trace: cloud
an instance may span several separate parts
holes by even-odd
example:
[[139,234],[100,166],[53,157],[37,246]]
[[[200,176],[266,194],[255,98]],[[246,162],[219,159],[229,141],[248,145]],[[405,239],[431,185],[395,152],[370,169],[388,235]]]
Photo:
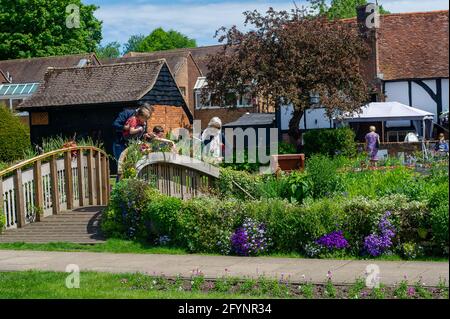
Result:
[[[243,11],[256,9],[262,13],[272,6],[277,10],[289,10],[293,8],[293,1],[289,0],[262,1],[256,0],[246,0],[238,1],[228,0],[222,1],[216,0],[212,2],[200,0],[152,1],[134,0],[123,1],[117,0],[112,2],[92,0],[88,2],[100,4],[100,6],[95,15],[103,21],[103,43],[114,41],[125,43],[132,34],[148,34],[157,27],[162,27],[167,30],[173,29],[197,40],[198,45],[205,45],[218,43],[213,37],[217,29],[222,26],[229,27],[233,25],[243,27]],[[386,9],[392,12],[403,12],[426,11],[442,9],[448,9],[448,0],[431,0],[427,1],[405,0],[380,0],[379,2]],[[296,0],[297,5],[304,5],[306,0]]]

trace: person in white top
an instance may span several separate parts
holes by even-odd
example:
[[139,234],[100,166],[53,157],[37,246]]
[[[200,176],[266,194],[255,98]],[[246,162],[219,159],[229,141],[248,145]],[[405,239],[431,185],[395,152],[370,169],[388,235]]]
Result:
[[204,131],[201,138],[203,148],[202,151],[202,157],[204,161],[216,164],[222,162],[222,133],[221,135],[222,121],[217,117],[213,117],[210,121],[207,128]]

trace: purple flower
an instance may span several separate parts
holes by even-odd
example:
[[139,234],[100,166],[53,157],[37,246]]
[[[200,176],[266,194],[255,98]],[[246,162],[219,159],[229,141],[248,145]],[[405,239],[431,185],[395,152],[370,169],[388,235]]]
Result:
[[348,243],[344,236],[342,231],[335,231],[333,232],[328,234],[321,237],[317,240],[316,239],[316,244],[317,244],[330,250],[335,249],[343,249],[348,247]]
[[231,243],[233,251],[237,254],[242,256],[257,255],[265,251],[269,245],[270,241],[270,238],[266,238],[266,232],[265,225],[261,223],[258,223],[249,218],[244,221],[243,225],[234,232],[231,237]]
[[395,229],[387,217],[392,216],[390,212],[386,212],[379,222],[378,227],[379,234],[372,234],[368,236],[364,239],[364,250],[370,255],[375,257],[379,256],[392,246],[392,238],[395,237]]

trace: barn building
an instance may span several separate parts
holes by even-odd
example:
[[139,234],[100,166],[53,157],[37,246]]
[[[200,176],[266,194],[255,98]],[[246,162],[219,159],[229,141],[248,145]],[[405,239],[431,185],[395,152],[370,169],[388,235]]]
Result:
[[108,153],[112,155],[112,147],[114,135],[112,125],[113,121],[124,108],[137,107],[140,102],[148,102],[155,106],[155,111],[149,122],[149,128],[159,125],[163,126],[167,131],[179,127],[187,127],[192,123],[193,117],[183,97],[165,60],[161,59],[153,61],[114,64],[101,66],[62,68],[50,68],[45,75],[43,83],[34,95],[19,105],[18,110],[29,112],[31,140],[33,144],[40,144],[44,138],[60,135],[67,137],[72,137],[76,134],[77,138],[90,137],[103,143]]

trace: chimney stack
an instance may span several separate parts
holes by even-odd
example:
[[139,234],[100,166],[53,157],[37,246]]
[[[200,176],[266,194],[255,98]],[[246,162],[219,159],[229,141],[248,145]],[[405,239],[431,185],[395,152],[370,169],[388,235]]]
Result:
[[359,6],[356,8],[357,14],[357,21],[359,28],[361,34],[367,37],[371,35],[370,34],[375,32],[378,27],[379,29],[379,12],[377,4],[372,3],[368,3],[365,5]]

